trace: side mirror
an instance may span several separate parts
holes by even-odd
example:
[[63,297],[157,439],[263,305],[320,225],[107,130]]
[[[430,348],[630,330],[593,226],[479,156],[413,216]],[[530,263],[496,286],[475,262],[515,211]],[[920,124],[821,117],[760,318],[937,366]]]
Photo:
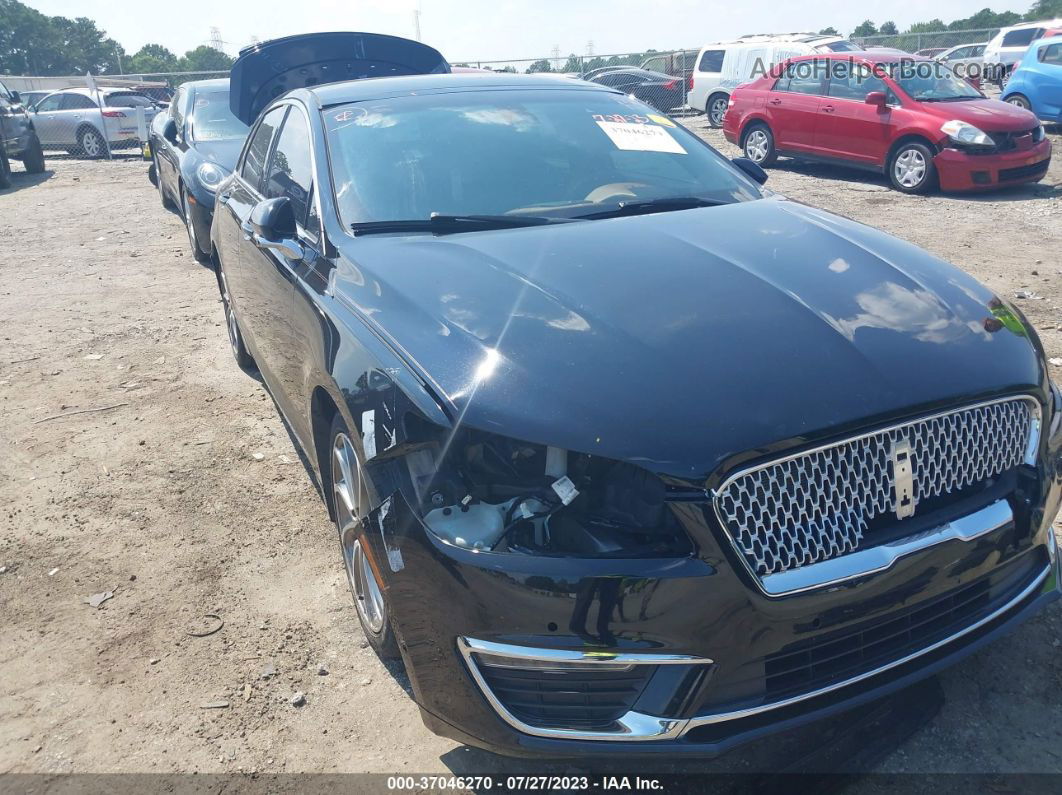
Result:
[[13,90],[9,92],[10,95],[10,99],[13,104],[21,104],[21,98],[19,92]]
[[178,141],[178,134],[176,122],[171,118],[166,121],[163,130],[163,137],[172,144],[176,144]]
[[865,103],[876,107],[879,113],[884,113],[887,109],[887,98],[885,92],[875,91],[867,94],[865,98]]
[[731,163],[743,172],[749,177],[759,184],[764,184],[768,178],[768,173],[760,166],[750,159],[745,157],[737,157],[731,159]]
[[249,221],[253,234],[253,240],[259,247],[277,250],[289,260],[301,260],[305,254],[297,241],[296,222],[292,205],[289,197],[278,197],[260,202],[252,208]]

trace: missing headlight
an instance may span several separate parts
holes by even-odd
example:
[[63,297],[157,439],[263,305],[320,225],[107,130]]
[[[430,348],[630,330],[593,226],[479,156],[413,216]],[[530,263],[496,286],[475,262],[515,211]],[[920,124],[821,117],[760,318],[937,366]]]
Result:
[[425,524],[436,536],[456,546],[483,551],[562,556],[663,557],[689,554],[692,546],[674,515],[666,506],[666,486],[658,476],[629,464],[467,429],[458,432],[448,444],[441,441],[408,454],[406,460]]

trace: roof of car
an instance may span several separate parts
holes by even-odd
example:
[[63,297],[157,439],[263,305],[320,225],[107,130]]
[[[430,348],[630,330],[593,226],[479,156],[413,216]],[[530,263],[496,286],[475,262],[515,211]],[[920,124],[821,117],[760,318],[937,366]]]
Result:
[[895,63],[903,60],[935,63],[932,58],[896,51],[872,51],[831,52],[796,56],[788,60],[795,61],[818,60],[826,59],[831,60],[852,60],[870,63]]
[[327,84],[308,89],[317,99],[321,106],[329,106],[343,103],[379,99],[425,92],[446,92],[453,91],[513,88],[518,89],[584,90],[613,91],[609,88],[589,82],[557,80],[555,76],[526,75],[507,73],[451,73],[409,76],[368,78]]
[[217,78],[197,81],[188,81],[182,85],[188,87],[193,87],[198,90],[207,89],[222,89],[227,90],[229,87],[229,78]]

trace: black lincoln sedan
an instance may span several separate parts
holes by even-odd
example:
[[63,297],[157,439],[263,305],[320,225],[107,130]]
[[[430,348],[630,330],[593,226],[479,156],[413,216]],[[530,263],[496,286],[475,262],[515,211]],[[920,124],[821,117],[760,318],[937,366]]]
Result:
[[237,119],[229,108],[229,79],[215,79],[188,82],[181,85],[164,113],[156,114],[150,130],[151,170],[163,206],[177,209],[184,220],[192,255],[204,262],[209,256],[209,236],[214,204],[214,193],[220,183],[231,173],[247,133],[247,125]]
[[232,176],[219,186],[211,238],[232,348],[242,367],[256,366],[309,461],[336,527],[357,615],[368,641],[383,656],[401,655],[427,726],[457,740],[514,755],[712,755],[741,742],[882,696],[930,674],[1006,632],[1059,595],[1059,561],[1051,525],[1062,498],[1062,394],[1049,380],[1038,336],[1016,309],[952,265],[879,231],[768,192],[756,167],[731,163],[694,135],[621,92],[588,83],[533,76],[451,74],[439,53],[415,42],[358,34],[328,34],[268,42],[244,52],[232,71],[232,110],[252,128]]

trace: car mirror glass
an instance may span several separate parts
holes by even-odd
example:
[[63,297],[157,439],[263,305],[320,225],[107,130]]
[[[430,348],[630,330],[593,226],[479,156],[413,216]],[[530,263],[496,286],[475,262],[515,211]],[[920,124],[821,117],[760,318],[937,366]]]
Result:
[[254,233],[264,240],[273,241],[295,237],[296,233],[294,212],[289,197],[279,197],[261,201],[252,209],[249,221]]
[[163,129],[163,137],[171,143],[176,144],[178,141],[178,134],[176,122],[172,119],[167,120]]

